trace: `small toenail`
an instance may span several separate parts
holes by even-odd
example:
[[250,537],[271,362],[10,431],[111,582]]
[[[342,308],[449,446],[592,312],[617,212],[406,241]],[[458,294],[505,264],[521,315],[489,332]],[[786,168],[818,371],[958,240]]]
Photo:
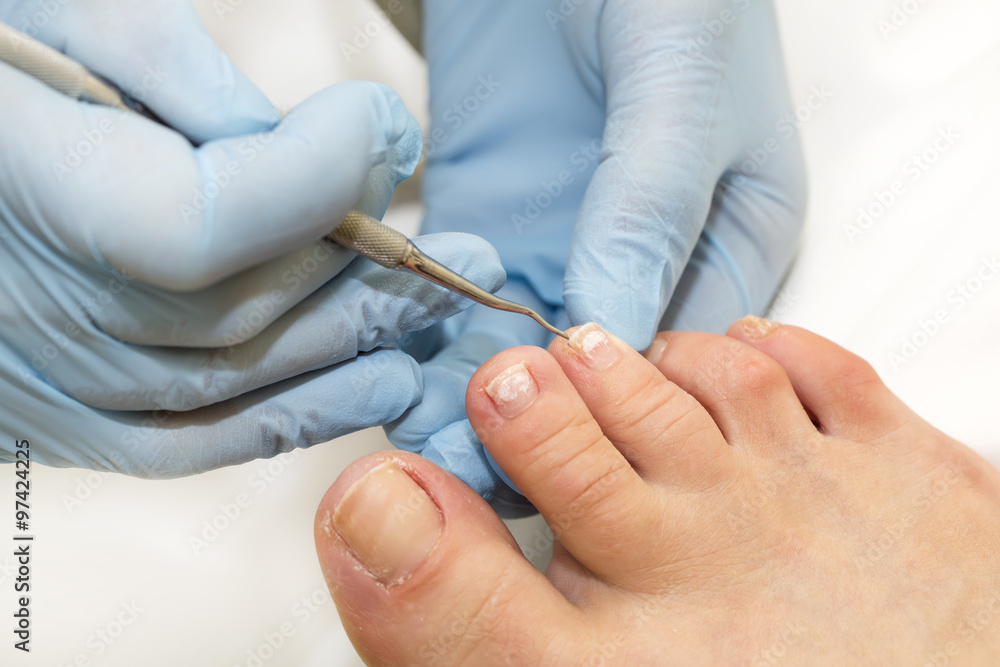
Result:
[[746,315],[742,321],[742,327],[746,335],[752,340],[761,340],[767,337],[781,326],[780,324],[769,320],[752,315]]
[[655,365],[659,363],[666,349],[668,342],[666,338],[656,337],[653,342],[645,354],[646,359],[651,363]]
[[619,349],[601,327],[595,323],[589,323],[575,332],[568,341],[568,346],[585,365],[592,370],[600,372],[606,370],[621,358],[621,353]]
[[495,377],[485,388],[486,393],[490,396],[500,414],[507,419],[514,418],[528,408],[538,398],[539,387],[523,362],[508,368]]
[[440,511],[424,490],[390,459],[370,470],[347,490],[333,514],[332,525],[354,554],[377,579],[387,586],[396,585],[408,580],[438,544],[443,528],[443,521]]

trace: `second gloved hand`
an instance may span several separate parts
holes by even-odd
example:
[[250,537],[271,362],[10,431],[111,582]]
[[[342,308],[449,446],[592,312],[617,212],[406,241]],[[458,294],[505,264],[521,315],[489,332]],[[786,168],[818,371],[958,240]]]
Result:
[[[797,128],[787,89],[773,5],[769,0],[679,0],[596,0],[592,2],[464,3],[454,0],[425,1],[424,47],[430,71],[432,125],[426,141],[425,231],[460,230],[483,236],[497,248],[513,285],[548,309],[564,308],[572,325],[596,321],[639,350],[648,346],[658,328],[721,331],[744,314],[764,311],[791,262],[804,216],[805,181]],[[446,447],[455,463],[449,468],[486,495],[490,478],[471,436],[442,419],[437,435],[419,405],[389,431],[397,445],[434,452]],[[457,340],[456,324],[448,323],[437,343],[445,347],[426,367],[452,370],[452,404],[461,405],[465,388],[456,368],[468,373],[497,350],[495,345],[540,344],[535,330],[506,315],[481,348]]]

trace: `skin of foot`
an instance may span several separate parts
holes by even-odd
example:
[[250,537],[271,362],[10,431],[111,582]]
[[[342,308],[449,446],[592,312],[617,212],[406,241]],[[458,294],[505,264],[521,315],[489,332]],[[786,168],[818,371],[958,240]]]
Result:
[[323,498],[314,524],[320,563],[347,632],[365,662],[378,665],[929,665],[1000,665],[1000,474],[978,455],[922,420],[889,391],[868,363],[825,339],[802,329],[750,317],[735,323],[726,336],[677,332],[661,333],[645,358],[593,324],[542,348],[510,348],[487,362],[470,381],[465,404],[472,424],[491,455],[546,519],[552,535],[539,535],[534,548],[553,542],[553,561],[544,575],[533,568],[490,507],[457,479],[422,458],[402,452],[376,453],[349,466]]

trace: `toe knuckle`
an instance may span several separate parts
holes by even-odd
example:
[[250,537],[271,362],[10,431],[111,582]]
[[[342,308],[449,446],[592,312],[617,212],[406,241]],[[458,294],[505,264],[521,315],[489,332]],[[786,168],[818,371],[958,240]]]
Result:
[[852,390],[862,390],[882,386],[882,381],[878,374],[870,363],[859,357],[851,355],[839,364],[837,375],[846,387]]
[[738,397],[753,396],[768,392],[784,380],[785,373],[779,364],[766,356],[759,354],[746,354],[734,361],[728,380],[726,390],[731,394]]

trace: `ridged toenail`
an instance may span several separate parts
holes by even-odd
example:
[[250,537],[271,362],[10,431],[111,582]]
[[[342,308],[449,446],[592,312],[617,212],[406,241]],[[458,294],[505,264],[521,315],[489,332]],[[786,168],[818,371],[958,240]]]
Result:
[[752,340],[761,340],[767,337],[780,327],[780,324],[769,320],[752,315],[746,315],[741,322],[744,333]]
[[391,459],[370,470],[347,490],[333,514],[332,525],[354,554],[380,582],[388,586],[397,585],[410,577],[434,549],[444,528],[440,511],[424,490]]
[[508,368],[495,377],[485,388],[486,393],[490,396],[500,414],[507,419],[514,418],[528,408],[538,398],[539,387],[523,362]]
[[606,370],[617,362],[621,357],[621,352],[600,326],[595,323],[589,323],[575,332],[568,341],[568,346],[585,365],[592,370],[600,372]]

